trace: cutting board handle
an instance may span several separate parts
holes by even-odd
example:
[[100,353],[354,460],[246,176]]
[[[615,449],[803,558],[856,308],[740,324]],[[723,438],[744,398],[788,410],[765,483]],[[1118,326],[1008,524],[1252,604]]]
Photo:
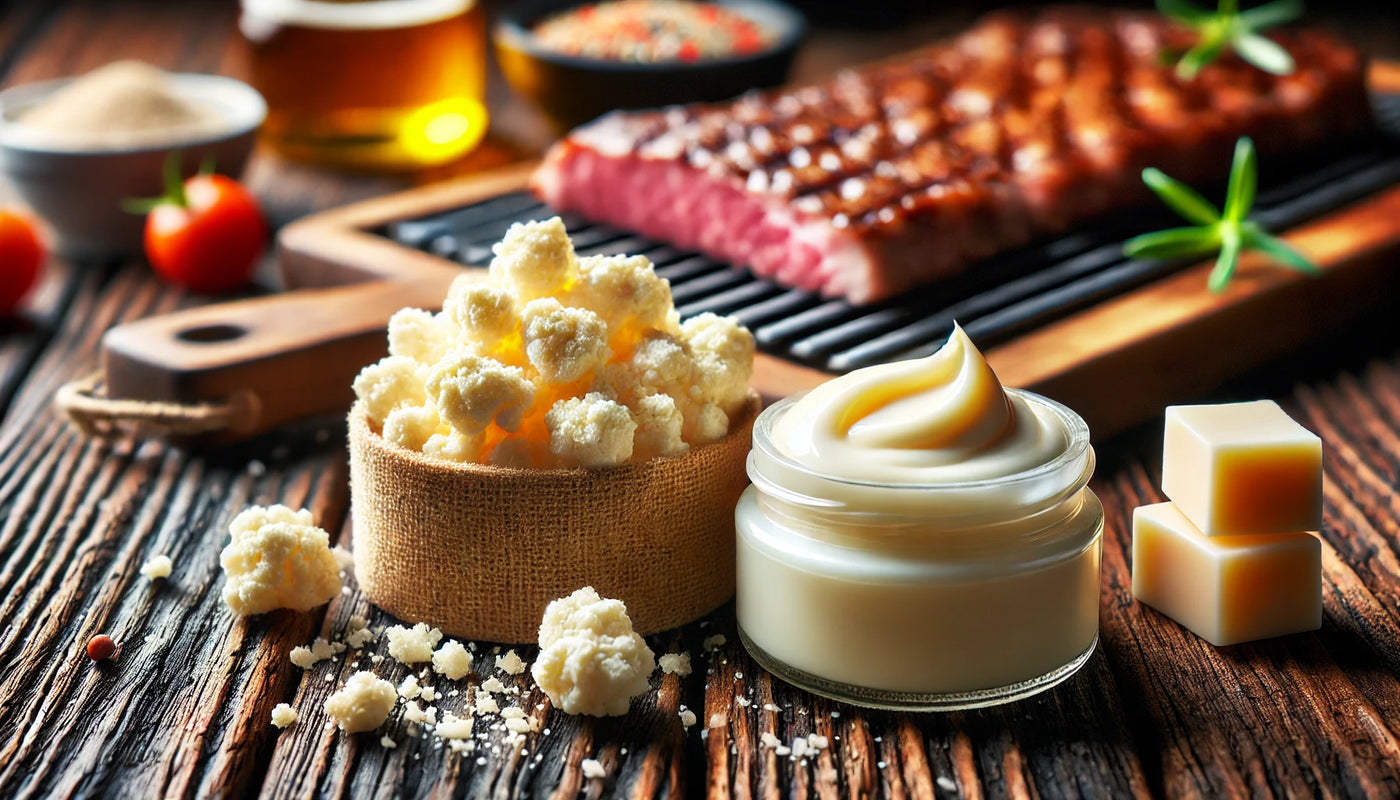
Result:
[[113,401],[189,404],[239,404],[238,425],[200,438],[208,443],[225,443],[255,436],[299,417],[346,413],[353,399],[350,383],[362,367],[386,355],[386,323],[395,311],[405,307],[437,309],[454,275],[446,274],[409,281],[377,282],[327,289],[307,290],[202,307],[127,323],[108,330],[102,342],[102,364],[106,397]]

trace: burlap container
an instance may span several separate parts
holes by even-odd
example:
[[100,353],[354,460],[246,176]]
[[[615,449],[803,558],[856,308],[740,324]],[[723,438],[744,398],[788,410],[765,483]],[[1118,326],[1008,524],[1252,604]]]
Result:
[[352,409],[349,420],[354,554],[357,583],[372,602],[403,620],[429,623],[456,637],[511,643],[533,642],[546,604],[589,584],[606,597],[622,598],[639,633],[652,633],[692,621],[723,603],[735,591],[734,508],[748,481],[745,467],[754,419],[761,405],[756,395],[727,438],[679,457],[601,470],[526,470],[444,462],[388,443],[372,428],[360,403]]

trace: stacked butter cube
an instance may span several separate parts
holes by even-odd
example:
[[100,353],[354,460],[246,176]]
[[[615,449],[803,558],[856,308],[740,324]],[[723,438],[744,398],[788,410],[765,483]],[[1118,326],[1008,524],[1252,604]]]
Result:
[[1322,456],[1320,439],[1295,422],[1272,400],[1245,403],[1169,407],[1166,411],[1162,491],[1171,501],[1137,508],[1133,517],[1132,578],[1133,595],[1217,646],[1316,629],[1321,626],[1321,545],[1314,533],[1322,526]]

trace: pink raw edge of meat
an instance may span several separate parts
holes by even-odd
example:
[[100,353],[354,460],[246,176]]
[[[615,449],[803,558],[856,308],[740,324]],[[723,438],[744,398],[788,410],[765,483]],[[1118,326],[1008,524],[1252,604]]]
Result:
[[782,285],[815,291],[829,297],[843,296],[858,304],[887,293],[870,252],[857,238],[834,227],[828,219],[799,215],[781,198],[761,195],[682,162],[603,152],[591,147],[568,142],[553,148],[532,179],[533,188],[546,203],[560,211],[574,211],[686,249],[694,249],[735,265],[744,266]]

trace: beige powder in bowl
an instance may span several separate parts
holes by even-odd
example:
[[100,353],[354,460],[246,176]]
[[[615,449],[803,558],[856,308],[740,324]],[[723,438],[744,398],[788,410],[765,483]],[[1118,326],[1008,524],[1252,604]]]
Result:
[[36,140],[41,137],[49,144],[72,148],[101,150],[174,143],[218,132],[228,127],[228,121],[213,108],[181,96],[167,72],[138,61],[117,61],[81,76],[19,115],[17,121]]

